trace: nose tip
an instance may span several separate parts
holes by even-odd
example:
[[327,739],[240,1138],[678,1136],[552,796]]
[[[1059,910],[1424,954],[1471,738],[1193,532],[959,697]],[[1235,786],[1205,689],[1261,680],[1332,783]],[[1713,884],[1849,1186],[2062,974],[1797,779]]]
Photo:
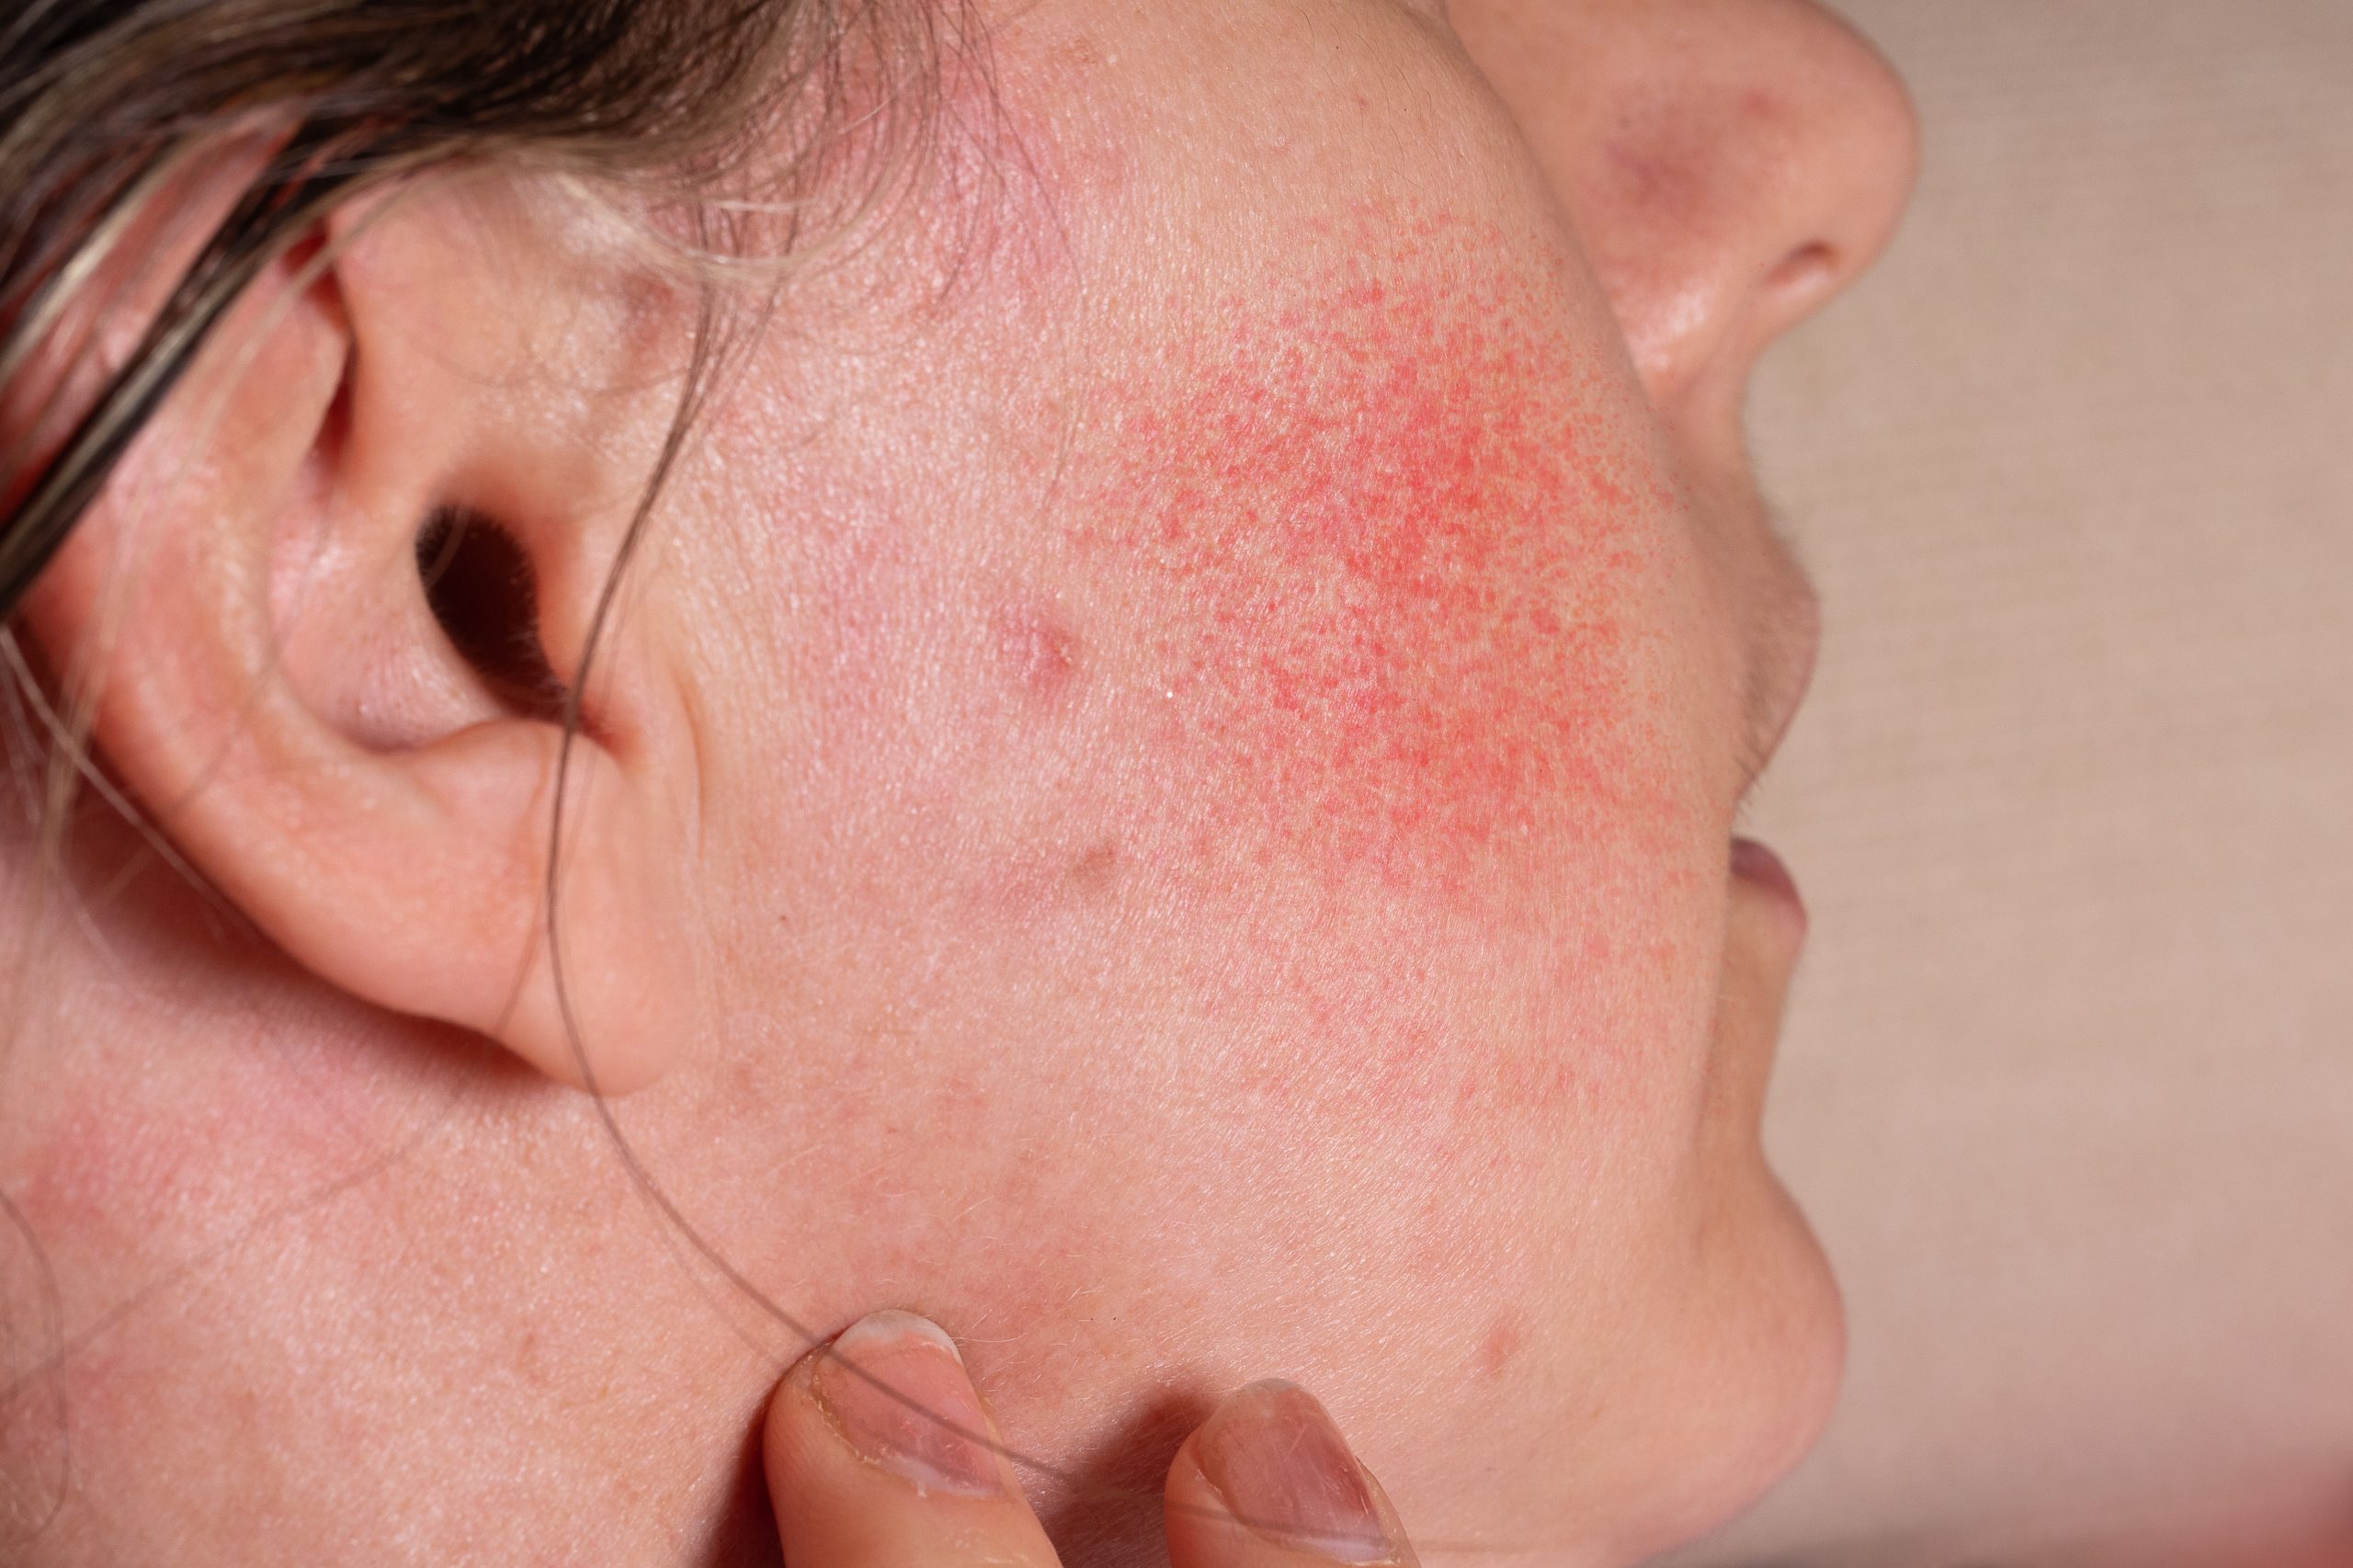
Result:
[[1779,191],[1767,187],[1756,216],[1756,329],[1767,339],[1820,306],[1868,269],[1891,241],[1915,182],[1920,136],[1916,110],[1900,77],[1881,54],[1846,22],[1816,6],[1805,3],[1792,20],[1793,53],[1804,65],[1785,88],[1792,127]]
[[1610,171],[1584,193],[1605,205],[1596,226],[1622,236],[1603,260],[1604,277],[1639,364],[1662,402],[1718,370],[1739,377],[1774,338],[1828,301],[1869,268],[1891,240],[1911,191],[1918,160],[1919,123],[1907,90],[1885,59],[1845,22],[1807,0],[1754,0],[1737,9],[1743,24],[1654,36],[1654,43],[1680,43],[1679,57],[1654,49],[1646,62],[1648,85],[1624,101],[1606,158]]

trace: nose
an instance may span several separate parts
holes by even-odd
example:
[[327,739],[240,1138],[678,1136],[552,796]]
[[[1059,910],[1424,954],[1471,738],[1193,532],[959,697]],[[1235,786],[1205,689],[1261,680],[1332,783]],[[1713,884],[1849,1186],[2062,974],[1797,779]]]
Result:
[[1654,402],[1666,411],[1711,386],[1736,392],[1762,348],[1863,273],[1890,240],[1912,187],[1917,160],[1918,125],[1908,96],[1893,71],[1853,28],[1809,0],[1452,0],[1451,16],[1463,44],[1518,121],[1578,231]]

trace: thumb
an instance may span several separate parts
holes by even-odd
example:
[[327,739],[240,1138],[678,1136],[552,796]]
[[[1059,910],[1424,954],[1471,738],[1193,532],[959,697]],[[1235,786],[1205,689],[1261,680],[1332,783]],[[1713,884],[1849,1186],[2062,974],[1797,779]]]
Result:
[[1284,1381],[1252,1384],[1230,1397],[1184,1444],[1170,1469],[1165,1489],[1166,1528],[1173,1568],[1319,1568],[1330,1564],[1412,1564],[1417,1562],[1385,1493],[1353,1456],[1323,1406],[1303,1390]]
[[1053,1568],[1057,1559],[1022,1494],[952,1341],[932,1324],[904,1312],[870,1315],[806,1358],[787,1375],[771,1402],[765,1434],[765,1460],[785,1561],[795,1568]]

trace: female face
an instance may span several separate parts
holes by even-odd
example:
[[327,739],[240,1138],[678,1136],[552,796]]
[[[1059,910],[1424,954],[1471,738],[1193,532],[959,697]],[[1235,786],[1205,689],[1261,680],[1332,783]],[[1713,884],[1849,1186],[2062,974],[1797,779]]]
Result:
[[[1859,41],[1800,0],[1197,0],[1168,6],[985,5],[989,83],[950,78],[919,199],[794,284],[712,406],[631,583],[612,679],[676,716],[661,755],[688,834],[687,892],[640,944],[692,1003],[670,1074],[615,1113],[655,1183],[753,1285],[821,1333],[885,1304],[924,1311],[957,1333],[1074,1560],[1114,1561],[1151,1536],[1145,1491],[1201,1402],[1250,1376],[1293,1376],[1324,1394],[1420,1539],[1581,1562],[1622,1562],[1711,1526],[1786,1468],[1827,1413],[1840,1327],[1822,1261],[1758,1153],[1760,1091],[1803,915],[1766,858],[1732,848],[1734,811],[1798,704],[1813,652],[1813,603],[1746,476],[1737,414],[1753,357],[1869,261],[1894,222],[1912,154],[1902,92]],[[62,1029],[0,1173],[51,1255],[74,1356],[10,1417],[10,1480],[35,1495],[70,1446],[74,1498],[30,1552],[235,1558],[718,1560],[737,1550],[743,1444],[787,1340],[682,1256],[631,1194],[585,1101],[257,959],[194,962],[165,941],[140,949],[240,998],[237,1022],[155,991],[142,1030]],[[509,355],[460,379],[583,385],[619,312],[573,250]],[[398,277],[431,216],[359,241],[349,287]],[[547,462],[485,491],[562,510]],[[581,399],[506,396],[498,418],[559,422]]]

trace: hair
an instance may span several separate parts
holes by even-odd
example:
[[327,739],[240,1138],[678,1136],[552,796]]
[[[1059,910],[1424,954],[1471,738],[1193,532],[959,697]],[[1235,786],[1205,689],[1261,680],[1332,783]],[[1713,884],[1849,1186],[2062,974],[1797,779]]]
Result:
[[312,235],[331,209],[398,177],[463,162],[515,158],[597,176],[638,176],[688,167],[745,125],[793,42],[842,19],[824,0],[29,0],[0,33],[0,388],[20,377],[189,154],[241,127],[266,126],[273,147],[167,295],[137,345],[48,453],[34,431],[17,432],[0,453],[0,616],[10,614],[229,309],[269,264]]

